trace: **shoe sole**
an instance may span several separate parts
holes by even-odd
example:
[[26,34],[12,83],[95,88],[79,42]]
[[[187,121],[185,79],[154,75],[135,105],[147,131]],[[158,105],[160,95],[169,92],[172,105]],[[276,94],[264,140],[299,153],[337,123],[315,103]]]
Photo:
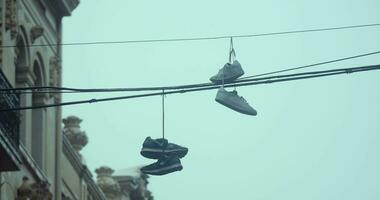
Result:
[[169,155],[174,154],[178,156],[179,158],[183,158],[188,152],[188,150],[165,150],[157,149],[147,148],[143,148],[140,153],[143,156],[150,159],[158,159],[164,156],[165,155]]
[[235,107],[231,106],[230,105],[225,103],[222,101],[218,99],[216,99],[214,100],[221,104],[231,109],[241,113],[244,114],[255,116],[257,115],[257,112],[252,113],[250,112],[244,111],[246,110],[239,109]]
[[175,164],[175,165],[164,167],[159,169],[145,170],[142,168],[141,171],[142,172],[146,174],[153,175],[163,175],[171,173],[177,171],[181,171],[183,168],[184,167],[180,164]]
[[[245,72],[241,73],[231,77],[232,78],[224,79],[224,84],[227,84],[232,82],[237,79],[243,75],[245,74],[243,73]],[[222,84],[223,82],[223,80],[211,80],[210,78],[210,81],[216,84]]]

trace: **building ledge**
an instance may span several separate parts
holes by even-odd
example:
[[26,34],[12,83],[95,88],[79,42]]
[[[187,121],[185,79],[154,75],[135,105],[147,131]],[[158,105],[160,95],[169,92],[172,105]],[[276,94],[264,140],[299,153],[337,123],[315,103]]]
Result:
[[87,185],[90,194],[96,197],[95,200],[106,200],[106,198],[101,190],[95,182],[92,177],[91,173],[85,164],[83,164],[81,156],[80,156],[70,143],[66,136],[63,133],[63,152],[66,156],[74,168],[77,173],[84,179]]

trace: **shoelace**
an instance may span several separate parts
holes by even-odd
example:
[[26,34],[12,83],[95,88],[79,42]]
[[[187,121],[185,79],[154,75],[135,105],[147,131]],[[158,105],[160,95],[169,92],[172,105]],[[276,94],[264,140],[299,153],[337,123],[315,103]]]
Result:
[[248,102],[241,96],[239,96],[236,90],[233,90],[232,93],[236,95],[240,98],[246,103],[248,104]]
[[240,97],[244,102],[248,104],[248,103],[241,95]]

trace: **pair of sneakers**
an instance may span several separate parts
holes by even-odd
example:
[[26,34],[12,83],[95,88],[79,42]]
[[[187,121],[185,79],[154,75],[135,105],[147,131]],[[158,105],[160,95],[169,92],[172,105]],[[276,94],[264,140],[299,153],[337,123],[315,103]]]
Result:
[[142,173],[153,175],[163,175],[177,171],[181,171],[183,168],[181,164],[180,158],[182,158],[188,153],[188,148],[172,143],[169,143],[167,139],[162,138],[156,139],[152,139],[151,137],[147,137],[144,142],[140,154],[145,157],[151,159],[157,159],[157,162],[143,167],[140,169]]
[[[236,89],[230,92],[221,87],[218,91],[215,100],[219,103],[227,107],[236,111],[244,114],[256,116],[258,112],[250,106],[246,100],[242,97],[238,95]],[[223,84],[232,82],[243,75],[245,74],[240,64],[237,60],[234,60],[233,63],[226,63],[222,69],[220,69],[218,73],[210,78],[210,82],[211,81],[216,84]]]

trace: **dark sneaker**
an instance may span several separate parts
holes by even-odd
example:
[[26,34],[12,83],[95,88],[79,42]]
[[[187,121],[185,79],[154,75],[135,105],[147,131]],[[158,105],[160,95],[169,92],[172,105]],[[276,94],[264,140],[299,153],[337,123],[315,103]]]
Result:
[[141,155],[147,158],[154,159],[159,159],[165,156],[167,156],[174,155],[180,158],[184,157],[187,153],[188,152],[188,148],[172,143],[168,143],[168,141],[167,140],[162,138],[158,139],[152,139],[151,137],[147,137],[144,142],[143,144],[143,148],[141,150]]
[[257,111],[250,106],[244,98],[237,95],[237,91],[235,90],[231,92],[226,91],[224,88],[220,88],[217,93],[217,95],[215,99],[217,102],[227,107],[236,111],[244,114],[256,116],[257,115]]
[[220,84],[224,82],[225,83],[230,83],[244,74],[244,72],[240,64],[236,59],[232,64],[230,63],[226,63],[223,68],[219,70],[218,74],[215,75],[210,78],[210,81],[216,84]]
[[142,173],[152,175],[163,175],[171,173],[177,171],[181,171],[183,168],[181,164],[180,160],[177,156],[173,155],[171,156],[166,156],[160,159],[155,163],[145,166],[140,169]]

